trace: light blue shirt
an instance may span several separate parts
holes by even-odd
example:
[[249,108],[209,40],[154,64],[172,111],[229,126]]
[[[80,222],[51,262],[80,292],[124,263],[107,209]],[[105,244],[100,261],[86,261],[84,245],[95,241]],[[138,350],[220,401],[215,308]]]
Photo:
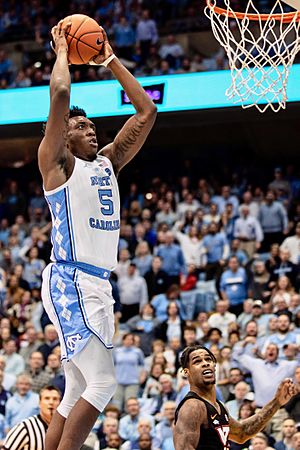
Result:
[[[159,294],[155,296],[152,298],[151,303],[155,311],[155,316],[159,322],[162,322],[168,319],[167,310],[167,308],[169,304],[170,303],[165,294]],[[181,318],[186,321],[186,315],[182,306],[181,302],[178,300],[176,300],[177,305],[179,309]]]
[[229,269],[224,272],[221,277],[220,286],[221,291],[225,292],[226,295],[229,300],[230,305],[237,305],[243,303],[247,296],[247,277],[245,269],[240,266],[237,271],[233,272]]
[[182,273],[186,274],[187,272],[186,268],[185,261],[182,251],[178,244],[174,244],[168,245],[162,244],[158,247],[156,255],[161,257],[162,261],[162,270],[166,271],[168,275],[172,276],[176,276]]
[[218,207],[218,213],[221,214],[225,211],[225,208],[228,203],[231,203],[233,206],[233,215],[238,215],[238,211],[239,203],[238,199],[235,195],[231,195],[228,199],[226,199],[222,196],[213,196],[211,200],[211,202],[216,204]]
[[144,277],[145,273],[151,269],[151,267],[153,256],[151,255],[146,255],[143,257],[135,257],[133,260],[134,264],[135,263],[140,275],[143,277]]
[[133,418],[128,414],[126,415],[120,419],[119,426],[119,434],[123,440],[128,440],[132,441],[136,439],[138,439],[139,435],[137,428],[138,426],[138,422],[141,418],[146,419],[148,419],[151,425],[152,429],[154,425],[154,417],[149,415],[139,415]]
[[144,366],[144,357],[143,353],[139,348],[133,347],[128,347],[123,346],[115,348],[113,353],[113,357],[115,365],[117,384],[126,385],[139,384],[139,375],[141,370]]
[[166,439],[163,444],[161,448],[161,450],[175,450],[173,439],[173,437],[170,437]]
[[20,375],[25,369],[25,364],[24,360],[22,356],[16,353],[9,355],[2,353],[5,359],[6,364],[5,369],[5,373],[10,374],[16,376]]
[[229,413],[232,418],[237,420],[240,406],[243,404],[243,401],[239,401],[235,399],[225,403],[226,408],[227,408]]
[[292,331],[287,332],[289,333],[284,334],[278,333],[278,332],[268,337],[265,343],[264,348],[265,348],[271,343],[276,345],[279,349],[279,359],[284,359],[285,357],[283,350],[283,347],[288,344],[296,344],[298,343],[297,334]]
[[232,251],[230,251],[229,258],[233,256],[235,256],[238,260],[239,264],[243,266],[247,263],[249,259],[246,253],[242,250],[238,250],[234,252]]
[[254,388],[256,407],[262,407],[270,401],[272,400],[277,390],[279,383],[285,378],[291,378],[294,376],[295,370],[298,365],[298,361],[285,361],[279,360],[271,363],[264,360],[252,357],[251,356],[243,354],[239,356],[239,361],[245,369],[247,369],[251,374]]
[[1,413],[0,415],[0,440],[4,440],[4,439],[6,435],[5,429],[6,427],[6,423],[5,418]]
[[155,448],[161,448],[166,439],[172,437],[172,427],[167,419],[164,419],[156,425],[154,430]]
[[8,400],[6,404],[6,415],[5,413],[6,423],[7,427],[11,428],[22,421],[33,415],[39,414],[39,394],[30,391],[22,397],[17,392],[10,398]]
[[146,40],[150,40],[154,45],[158,40],[158,36],[157,29],[155,21],[150,19],[146,20],[141,19],[138,23],[136,29],[136,39],[138,42]]
[[288,219],[286,211],[282,205],[282,204],[275,200],[271,205],[266,204],[262,204],[259,211],[258,218],[261,224],[264,233],[268,233],[281,232],[288,227]]
[[228,242],[224,234],[225,233],[217,233],[215,234],[210,234],[206,235],[203,239],[203,245],[207,252],[207,262],[209,263],[213,263],[217,262],[222,259],[226,259],[225,255],[226,251],[226,246],[228,249]]
[[129,47],[134,45],[135,43],[135,34],[133,29],[129,23],[124,26],[120,24],[115,24],[113,28],[115,39],[115,43],[117,47]]

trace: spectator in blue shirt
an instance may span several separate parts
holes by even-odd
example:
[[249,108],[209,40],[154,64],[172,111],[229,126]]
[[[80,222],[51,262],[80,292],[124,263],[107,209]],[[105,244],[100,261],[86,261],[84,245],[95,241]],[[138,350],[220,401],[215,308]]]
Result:
[[234,231],[235,223],[238,217],[234,212],[232,203],[228,203],[225,205],[225,209],[221,216],[221,220],[223,232],[224,232],[228,241],[230,242],[233,240],[234,236]]
[[231,243],[230,250],[230,257],[232,256],[236,256],[240,265],[244,267],[247,263],[249,259],[245,251],[240,249],[240,240],[238,239],[233,239]]
[[258,219],[262,227],[264,235],[264,239],[262,245],[261,251],[269,251],[271,244],[276,243],[281,244],[285,235],[287,234],[288,230],[288,219],[286,210],[280,202],[276,201],[276,197],[274,191],[270,190],[269,189],[265,197],[265,203],[261,205],[258,215]]
[[6,404],[6,411],[5,416],[8,429],[7,431],[19,423],[31,416],[39,413],[39,395],[31,391],[32,383],[31,377],[25,374],[20,374],[17,378],[16,386],[17,390],[13,396],[9,398]]
[[140,241],[137,246],[135,250],[135,257],[133,260],[134,264],[135,263],[139,273],[142,277],[151,269],[152,261],[153,257],[150,251],[149,245],[147,241]]
[[122,346],[115,348],[113,356],[114,362],[115,363],[116,377],[118,385],[116,392],[113,399],[114,404],[122,411],[124,402],[126,402],[128,398],[137,396],[141,378],[144,367],[144,356],[142,351],[138,348],[134,346],[134,334],[128,333],[123,336],[122,342]]
[[174,236],[172,231],[167,231],[165,235],[165,243],[159,245],[156,254],[161,257],[162,261],[162,269],[168,274],[170,283],[179,284],[179,278],[181,274],[187,275],[187,271],[185,261],[182,250],[178,244],[174,244]]
[[131,25],[127,21],[126,17],[122,16],[119,21],[115,24],[113,28],[115,44],[117,49],[117,53],[120,58],[124,58],[128,60],[132,59],[133,50],[135,42],[135,33]]
[[12,81],[12,77],[14,70],[12,61],[8,58],[4,50],[2,48],[0,51],[0,79],[5,79],[8,84]]
[[167,308],[171,301],[176,301],[178,307],[180,312],[180,317],[185,320],[186,318],[182,305],[180,301],[180,290],[178,284],[173,284],[167,290],[166,294],[159,294],[153,297],[150,304],[154,307],[155,311],[155,316],[159,322],[163,322],[168,319]]
[[293,435],[295,434],[297,430],[295,421],[291,418],[287,418],[283,421],[282,426],[282,438],[280,441],[276,442],[274,446],[275,450],[288,450],[292,448],[293,448],[292,439]]
[[224,271],[221,277],[220,284],[220,288],[221,294],[223,299],[229,301],[230,306],[229,310],[237,315],[242,312],[243,308],[243,304],[244,300],[248,298],[248,281],[245,269],[239,266],[238,260],[236,256],[232,256],[229,260],[228,269]]
[[230,188],[230,186],[222,186],[221,193],[221,195],[213,196],[211,201],[217,204],[219,213],[222,214],[225,210],[225,208],[228,203],[232,204],[233,210],[233,216],[237,216],[238,214],[239,201],[237,197],[235,195],[231,195]]
[[128,330],[132,332],[140,337],[140,346],[145,356],[149,356],[151,353],[151,345],[154,338],[154,331],[155,327],[160,323],[154,316],[154,309],[152,305],[146,302],[140,314],[133,317],[126,322],[126,326],[130,329]]
[[3,244],[5,247],[8,243],[8,239],[10,235],[10,231],[8,219],[6,218],[2,218],[0,224],[0,240]]
[[279,359],[285,359],[283,348],[284,346],[289,344],[298,345],[298,336],[294,331],[290,331],[291,322],[289,314],[284,313],[279,315],[277,325],[277,332],[268,337],[264,346],[264,350],[270,344],[274,344],[278,347],[279,351]]
[[6,425],[5,416],[1,414],[0,415],[0,443],[5,439],[6,435],[6,429],[5,431]]
[[158,40],[158,34],[156,22],[150,18],[150,14],[149,10],[145,9],[142,13],[142,17],[140,19],[137,24],[136,33],[136,40],[139,44],[141,49],[141,54],[142,60],[144,63],[149,55],[149,51],[151,44],[156,44]]
[[154,425],[154,420],[153,416],[140,413],[140,406],[137,397],[129,397],[126,403],[126,408],[127,414],[120,419],[119,426],[119,433],[122,439],[126,441],[133,441],[139,438],[138,426],[141,418],[149,420],[152,429]]
[[154,446],[157,448],[162,448],[163,445],[168,438],[172,437],[172,425],[175,417],[176,403],[175,401],[166,401],[162,407],[162,420],[155,426],[154,433]]
[[209,231],[207,235],[203,238],[203,248],[205,249],[207,257],[206,274],[207,281],[211,279],[220,274],[223,266],[229,255],[229,246],[228,242],[224,233],[218,231],[219,228],[217,224],[212,221],[209,226]]
[[[4,372],[0,369],[0,416],[1,418],[1,415],[5,416],[5,412],[6,404],[8,400],[11,396],[12,395],[10,391],[6,390],[3,385],[4,376]],[[1,436],[1,432],[0,434]]]
[[171,401],[176,401],[177,395],[177,393],[173,386],[173,380],[171,375],[166,373],[163,373],[159,378],[159,382],[161,386],[161,393],[157,396],[156,403],[155,413],[158,413],[156,417],[157,420],[160,420],[162,417],[163,406],[166,402]]

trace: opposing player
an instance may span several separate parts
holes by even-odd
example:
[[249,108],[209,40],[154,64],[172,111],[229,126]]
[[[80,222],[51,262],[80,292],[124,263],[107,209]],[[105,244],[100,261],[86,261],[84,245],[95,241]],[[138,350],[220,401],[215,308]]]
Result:
[[120,207],[117,177],[120,170],[130,161],[143,145],[155,121],[156,107],[136,80],[114,55],[104,32],[105,42],[101,53],[94,62],[107,66],[123,87],[136,110],[136,114],[127,121],[112,143],[99,150],[97,140],[95,126],[81,109],[69,110],[70,96],[70,77],[65,34],[70,24],[64,25],[60,22],[51,32],[57,57],[50,80],[50,111],[44,136],[38,151],[39,166],[43,179],[45,194],[52,216],[52,261],[44,271],[42,292],[44,306],[59,334],[66,380],[66,390],[63,399],[54,416],[46,436],[46,450],[75,450],[80,449],[96,419],[114,394],[116,384],[111,352],[114,330],[113,301],[109,279],[110,272],[116,265],[120,222],[119,211]]
[[213,354],[203,346],[195,345],[186,348],[181,357],[181,364],[190,384],[190,391],[177,407],[175,417],[174,440],[175,450],[229,450],[228,439],[238,443],[243,443],[263,429],[267,423],[280,407],[285,404],[297,393],[297,389],[290,379],[286,379],[279,385],[275,397],[257,413],[249,418],[241,421],[237,421],[230,417],[223,404],[216,400],[215,375],[216,360]]

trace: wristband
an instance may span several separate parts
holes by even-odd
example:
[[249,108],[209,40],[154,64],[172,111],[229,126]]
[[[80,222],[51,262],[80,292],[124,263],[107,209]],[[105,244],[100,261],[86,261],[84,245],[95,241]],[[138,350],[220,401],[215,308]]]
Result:
[[117,55],[113,54],[106,59],[106,60],[99,64],[95,63],[93,60],[89,61],[89,65],[93,65],[100,66],[98,65],[102,66],[107,67],[108,65],[116,56]]

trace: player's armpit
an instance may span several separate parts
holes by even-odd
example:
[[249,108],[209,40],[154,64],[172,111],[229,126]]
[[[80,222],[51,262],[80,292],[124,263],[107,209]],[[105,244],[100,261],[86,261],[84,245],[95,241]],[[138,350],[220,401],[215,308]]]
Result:
[[110,159],[117,174],[135,155],[136,155],[143,145],[154,124],[156,116],[156,110],[154,107],[147,113],[135,115],[128,120],[119,132],[112,143],[101,151],[101,153]]
[[178,417],[177,422],[174,428],[174,433],[173,435],[175,450],[196,450],[200,439],[200,428],[203,423],[206,419],[206,411],[204,405],[199,400],[191,399],[186,401],[180,410]]

